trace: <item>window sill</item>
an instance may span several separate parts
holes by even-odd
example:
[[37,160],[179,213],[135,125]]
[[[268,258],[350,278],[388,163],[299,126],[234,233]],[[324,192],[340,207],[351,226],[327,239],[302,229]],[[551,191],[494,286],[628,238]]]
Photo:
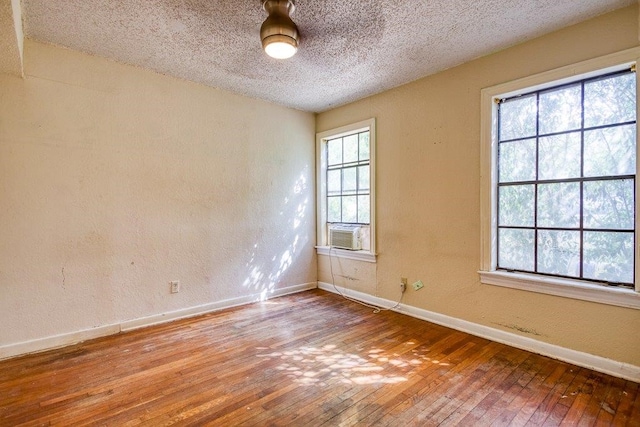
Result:
[[503,271],[479,271],[481,283],[546,294],[629,308],[640,309],[640,293],[630,289],[602,286],[583,281],[549,277],[545,277],[521,273],[514,273]]
[[317,252],[318,255],[335,256],[333,257],[343,258],[374,263],[376,262],[376,254],[364,250],[356,251],[332,248],[328,246],[316,246]]

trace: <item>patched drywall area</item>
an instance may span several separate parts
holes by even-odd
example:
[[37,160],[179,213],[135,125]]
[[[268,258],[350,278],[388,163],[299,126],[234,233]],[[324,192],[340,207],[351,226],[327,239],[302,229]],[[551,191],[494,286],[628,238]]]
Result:
[[332,285],[370,294],[377,295],[377,290],[375,286],[377,282],[376,277],[377,269],[375,263],[365,262],[344,258],[322,256],[318,258],[318,276],[322,278],[321,280]]
[[[378,261],[373,272],[361,261],[363,275],[355,277],[358,290],[397,301],[399,277],[407,277],[410,284],[421,279],[425,287],[417,292],[409,287],[402,300],[409,305],[579,351],[640,366],[640,311],[636,310],[480,284],[477,271],[480,267],[480,93],[483,88],[606,54],[638,46],[638,6],[632,6],[577,25],[398,88],[319,115],[316,130],[320,132],[372,117],[376,118],[377,140],[376,188]],[[326,257],[319,256],[319,281],[330,282]],[[358,261],[350,261],[350,271],[355,272]]]
[[[268,296],[277,289],[316,281],[314,191],[314,116],[309,114],[61,48],[28,41],[25,46],[25,80],[0,75],[0,262],[0,346],[78,331],[249,295]],[[170,294],[169,281],[180,280],[180,293]]]

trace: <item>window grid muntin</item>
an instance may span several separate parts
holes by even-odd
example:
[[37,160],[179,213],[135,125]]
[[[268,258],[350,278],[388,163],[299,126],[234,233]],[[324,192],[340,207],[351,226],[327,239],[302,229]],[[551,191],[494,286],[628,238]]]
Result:
[[[497,125],[498,149],[498,166],[501,146],[506,143],[535,139],[535,180],[500,182],[500,167],[497,168],[497,178],[496,217],[498,222],[496,229],[496,266],[497,270],[516,271],[549,276],[583,280],[617,286],[634,287],[635,279],[635,255],[632,253],[632,281],[623,283],[609,282],[584,277],[584,232],[601,232],[632,233],[634,249],[637,244],[635,229],[584,228],[584,183],[589,182],[613,180],[631,180],[634,190],[636,186],[636,175],[632,174],[589,177],[584,177],[584,168],[585,132],[601,129],[635,125],[635,120],[592,126],[585,128],[585,84],[614,77],[620,75],[635,73],[633,69],[613,72],[581,80],[520,94],[516,96],[499,100],[498,104]],[[579,227],[538,227],[538,186],[541,184],[579,182]],[[547,230],[558,231],[579,231],[579,277],[539,272],[538,261],[539,232]],[[580,132],[580,177],[561,179],[539,179],[540,157],[539,153],[540,139],[545,137],[573,133]],[[580,85],[580,102],[581,128],[540,134],[540,95],[576,85]],[[500,199],[502,186],[534,185],[534,226],[500,226]],[[534,253],[533,266],[533,271],[500,267],[500,229],[509,229],[532,230],[534,235],[533,248]],[[532,96],[536,96],[535,129],[535,135],[528,135],[501,140],[502,126],[502,116],[500,108],[506,101]],[[637,215],[636,191],[633,191],[633,216]]]
[[[580,132],[583,133],[596,130],[626,126],[636,124],[635,120],[630,121],[626,121],[613,124],[600,125],[582,128],[583,129],[575,129],[564,131],[546,133],[538,135],[531,135],[523,137],[514,138],[502,140],[499,140],[499,143],[502,144],[540,138]],[[501,103],[505,101],[504,99]]]
[[[584,278],[584,197],[584,181],[582,181],[579,186],[580,195],[579,218],[580,229],[579,234],[579,277]],[[580,85],[581,91],[581,108],[580,115],[581,113],[580,134],[580,177],[584,179],[584,152],[585,138],[584,140],[585,132],[584,128],[585,126],[585,111],[584,107],[585,91],[585,83],[583,80]],[[589,81],[594,81],[593,79]]]
[[[340,139],[341,157],[342,162],[329,165],[327,165],[325,173],[325,178],[328,183],[330,171],[340,171],[340,192],[338,193],[329,195],[328,190],[326,195],[327,201],[327,206],[330,206],[330,199],[340,199],[340,221],[331,221],[329,218],[329,209],[327,209],[326,216],[326,220],[327,224],[342,224],[369,225],[371,212],[369,215],[369,222],[359,221],[360,207],[359,196],[366,196],[370,205],[370,189],[371,183],[369,183],[369,188],[365,190],[360,188],[360,176],[358,168],[362,166],[370,166],[370,155],[371,149],[368,150],[369,156],[365,158],[361,158],[361,135],[365,134],[369,134],[370,130],[363,130],[365,131],[356,132],[340,136],[341,137],[328,139],[324,146],[326,158],[329,159],[329,144]],[[344,139],[356,135],[357,143],[357,150],[358,160],[351,162],[344,162]],[[355,209],[356,215],[356,222],[343,221],[343,200],[347,197],[355,197],[356,205]],[[356,180],[356,188],[355,192],[351,190],[344,192],[344,170],[355,168]],[[370,145],[370,138],[368,140]]]

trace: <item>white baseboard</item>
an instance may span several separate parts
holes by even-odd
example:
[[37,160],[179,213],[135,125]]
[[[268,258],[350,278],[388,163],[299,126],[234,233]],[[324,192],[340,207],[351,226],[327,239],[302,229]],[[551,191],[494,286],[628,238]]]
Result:
[[276,289],[267,293],[265,292],[223,300],[179,310],[127,321],[120,323],[121,331],[127,331],[157,324],[165,323],[171,321],[195,316],[211,312],[265,300],[276,297],[304,291],[311,289],[315,289],[317,286],[316,282],[309,283]]
[[[640,383],[640,366],[633,365],[582,352],[555,345],[486,326],[403,304],[392,311],[394,311],[467,333],[528,351],[546,356],[600,372]],[[357,291],[338,287],[340,291],[349,297],[366,303],[381,307],[392,307],[396,302]],[[318,288],[326,291],[337,293],[333,285],[325,282],[318,282]]]
[[135,329],[199,315],[228,308],[260,301],[317,288],[316,281],[282,288],[271,291],[218,301],[211,303],[151,316],[129,320],[118,323],[38,339],[0,346],[0,360],[22,355],[39,352],[71,345],[84,341]]
[[74,332],[46,337],[38,339],[11,344],[0,346],[0,360],[26,354],[34,353],[56,348],[60,348],[80,342],[109,335],[120,333],[120,327],[117,323]]

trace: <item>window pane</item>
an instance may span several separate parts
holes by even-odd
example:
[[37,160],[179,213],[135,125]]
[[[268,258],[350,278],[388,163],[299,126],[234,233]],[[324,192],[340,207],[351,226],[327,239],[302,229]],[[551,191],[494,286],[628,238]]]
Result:
[[341,169],[331,170],[327,172],[327,195],[339,195],[341,192]]
[[354,194],[357,188],[356,185],[357,182],[356,175],[357,168],[354,167],[342,169],[343,173],[343,194]]
[[620,229],[626,229],[633,230],[634,224],[634,185],[633,180],[620,180],[584,182],[584,223],[586,228]]
[[585,140],[584,155],[584,175],[588,177],[617,175],[628,174],[635,174],[636,166],[636,125],[627,125],[607,128],[590,131],[585,131],[584,136]]
[[517,98],[503,102],[500,106],[500,129],[499,136],[500,140],[506,140],[531,136],[535,135],[536,131],[536,95],[521,98]]
[[370,166],[362,166],[358,168],[358,176],[359,192],[369,192],[370,188]]
[[573,86],[541,93],[539,100],[539,134],[545,134],[559,132],[581,128],[581,85]]
[[635,120],[636,110],[636,80],[635,73],[629,73],[590,82],[585,84],[585,127],[589,127],[623,122]]
[[344,150],[344,158],[343,163],[358,162],[358,134],[353,135],[347,136],[343,138]]
[[366,196],[358,196],[358,221],[356,222],[363,223],[370,223],[370,200],[368,195]]
[[506,229],[499,229],[499,243],[498,268],[521,270],[528,271],[533,271],[534,263],[534,230]]
[[333,165],[342,163],[342,138],[339,138],[328,141],[328,165]]
[[496,183],[497,203],[493,226],[497,228],[497,268],[562,276],[633,284],[635,268],[636,183],[635,179],[637,164],[636,73],[621,74],[597,77],[545,89],[505,99],[498,105],[497,130],[498,135]]
[[341,222],[341,197],[327,197],[327,222]]
[[351,223],[357,223],[357,200],[356,196],[342,197],[342,222]]
[[530,139],[499,144],[499,182],[511,182],[531,180],[535,179],[536,167],[536,150],[535,139]]
[[369,132],[364,132],[359,134],[359,160],[369,160],[370,155]]
[[572,133],[539,138],[539,179],[559,179],[580,177],[581,145],[581,141],[580,132]]
[[580,223],[580,183],[574,182],[570,183],[538,184],[538,212],[537,225],[543,227],[557,227],[566,228],[579,227]]
[[534,185],[511,185],[509,186],[499,187],[499,226],[534,226]]
[[583,274],[585,278],[600,280],[619,283],[633,283],[634,237],[634,233],[610,232],[584,232],[584,269]]
[[562,231],[540,230],[538,233],[538,272],[543,273],[575,277],[580,277],[580,231]]

